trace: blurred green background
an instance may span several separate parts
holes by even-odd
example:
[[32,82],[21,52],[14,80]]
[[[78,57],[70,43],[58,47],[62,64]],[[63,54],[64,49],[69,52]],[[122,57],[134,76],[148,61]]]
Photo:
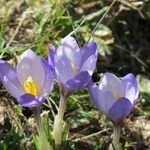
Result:
[[[93,76],[95,82],[99,81],[100,74],[106,72],[112,72],[119,76],[123,76],[130,72],[134,73],[139,81],[140,93],[139,101],[136,105],[134,110],[130,117],[125,121],[121,139],[125,149],[149,149],[150,141],[150,123],[149,119],[150,113],[150,30],[150,0],[73,0],[75,1],[67,0],[0,0],[0,58],[8,61],[14,65],[17,63],[20,54],[28,48],[32,48],[39,55],[46,57],[51,43],[55,43],[57,47],[60,43],[60,39],[71,33],[82,47],[88,40],[94,40],[98,43],[99,57],[97,63],[97,67]],[[74,93],[68,100],[66,113],[65,114],[66,128],[64,136],[62,149],[69,150],[91,150],[105,149],[111,140],[112,125],[107,118],[103,117],[96,109],[90,100],[87,90],[83,89]],[[4,89],[1,84],[0,95],[0,149],[8,150],[11,146],[11,150],[24,149],[35,149],[36,145],[36,136],[34,136],[34,145],[32,142],[33,133],[36,135],[36,130],[31,111],[29,109],[21,108],[11,96]],[[50,120],[44,124],[49,124],[52,130],[53,115],[57,112],[57,106],[59,102],[58,87],[56,86],[48,99],[43,106],[43,115],[45,119],[50,118]]]

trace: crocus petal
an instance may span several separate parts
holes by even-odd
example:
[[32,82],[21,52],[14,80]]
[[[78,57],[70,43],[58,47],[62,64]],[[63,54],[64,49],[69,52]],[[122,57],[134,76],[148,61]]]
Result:
[[95,84],[90,84],[88,87],[89,91],[93,101],[96,105],[99,110],[107,115],[108,115],[108,112],[109,110],[113,105],[116,101],[112,94],[111,93],[107,91],[103,91],[99,89],[99,87]]
[[100,81],[99,88],[103,91],[109,91],[113,93],[114,94],[119,94],[120,96],[124,96],[123,86],[121,80],[117,77],[111,73],[105,73],[101,79]]
[[41,58],[41,62],[43,66],[45,74],[46,75],[47,74],[52,75],[53,70],[51,66],[49,64],[45,58]]
[[17,69],[17,75],[19,80],[22,84],[23,85],[25,81],[26,81],[29,76],[31,76],[34,81],[36,86],[38,90],[38,92],[42,92],[41,91],[43,87],[43,84],[45,80],[45,77],[43,65],[42,65],[40,57],[36,55],[33,51],[29,49],[30,50],[27,50],[21,55],[20,60],[18,63],[17,67],[16,71]]
[[48,96],[48,93],[52,90],[53,86],[53,76],[52,72],[53,70],[46,60],[47,59],[41,58],[42,63],[44,68],[45,74],[45,80],[43,86],[43,90],[41,94],[43,94],[47,93]]
[[82,59],[81,60],[81,68],[82,66],[87,59],[92,56],[95,56],[96,61],[97,59],[98,53],[97,48],[97,44],[94,42],[89,42],[88,44],[80,48],[81,52]]
[[89,92],[91,96],[94,101],[96,100],[97,102],[98,97],[99,89],[97,85],[93,83],[93,82],[91,79],[90,81],[87,87],[88,87]]
[[53,79],[53,78],[54,77],[47,75],[45,79],[43,93],[41,94],[47,94],[43,97],[47,97],[50,92],[52,89],[54,84]]
[[15,68],[11,65],[5,61],[1,60],[0,61],[0,78],[4,78],[6,76],[10,81],[15,83],[17,79],[16,72]]
[[84,71],[82,72],[74,77],[74,78],[71,79],[66,82],[68,88],[71,89],[78,89],[83,87],[87,85],[89,82],[91,78],[88,72],[86,71]]
[[57,75],[57,79],[61,82],[63,83],[70,79],[72,79],[74,76],[75,75],[71,67],[71,65],[67,58],[64,56],[57,62],[55,69]]
[[88,71],[89,74],[92,75],[95,69],[97,60],[94,55],[93,55],[89,57],[84,63],[81,69],[81,71]]
[[25,93],[23,89],[22,89],[20,85],[18,87],[17,84],[18,84],[20,83],[16,83],[16,85],[9,80],[6,76],[2,79],[2,82],[7,91],[14,97],[17,98],[21,96],[21,95]]
[[135,77],[132,73],[130,73],[128,74],[121,79],[121,80],[123,84],[125,92],[126,90],[130,91],[128,90],[130,87],[130,90],[132,86],[132,92],[134,87],[135,93],[134,91],[135,94],[134,100],[136,100],[137,99],[139,94],[139,90],[137,81]]
[[0,61],[0,78],[4,85],[4,86],[9,93],[13,96],[17,98],[19,96],[24,93],[24,91],[19,81],[18,80],[16,73],[16,71],[14,67],[5,61],[1,60]]
[[51,45],[49,51],[48,58],[48,62],[50,66],[54,69],[55,65],[54,58],[56,53],[56,49],[55,45]]
[[79,67],[81,60],[81,56],[80,49],[76,41],[73,37],[69,36],[65,37],[62,41],[60,46],[57,51],[57,55],[56,62],[63,56],[67,57],[70,62],[71,63],[75,64],[77,68]]
[[18,101],[22,106],[31,108],[32,107],[39,106],[43,103],[44,99],[43,97],[34,96],[31,94],[25,94],[21,96],[18,98]]
[[124,97],[125,97],[130,100],[132,104],[134,104],[136,99],[135,100],[136,95],[136,91],[135,88],[131,82],[123,82],[125,83],[124,86],[125,93]]
[[114,103],[114,104],[110,109],[108,113],[108,115],[112,121],[116,124],[120,123],[124,118],[128,116],[131,111],[132,107],[132,105],[130,101],[124,97],[121,98]]

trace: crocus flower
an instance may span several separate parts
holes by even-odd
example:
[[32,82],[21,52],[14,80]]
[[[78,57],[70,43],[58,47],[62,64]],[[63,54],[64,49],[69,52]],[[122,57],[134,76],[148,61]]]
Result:
[[3,84],[6,89],[12,96],[16,98],[21,105],[25,107],[32,107],[41,105],[43,101],[50,91],[53,85],[52,74],[49,67],[48,63],[42,58],[36,55],[33,51],[29,49],[24,52],[20,57],[20,59],[15,69],[12,65],[11,65],[5,61],[1,60],[0,61],[0,78]]
[[79,46],[74,38],[70,36],[66,36],[63,40],[62,38],[61,44],[58,48],[56,52],[55,47],[56,46],[51,46],[49,54],[49,58],[48,58],[50,66],[53,68],[57,79],[66,89],[72,90],[82,88],[82,87],[87,85],[89,82],[91,78],[90,77],[93,73],[94,70],[96,66],[97,56],[98,55],[97,50],[97,44],[94,42],[90,42],[86,45],[82,47],[79,47]]
[[92,98],[98,109],[109,117],[115,124],[119,124],[124,118],[128,116],[132,109],[132,108],[138,97],[139,92],[138,85],[136,79],[133,74],[130,73],[125,76],[122,78],[121,79],[117,77],[111,73],[105,73],[101,79],[99,85],[98,85],[91,83],[89,84],[89,88],[90,94]]
[[98,54],[97,49],[97,44],[94,42],[90,42],[84,46],[80,48],[77,42],[74,38],[70,36],[66,36],[63,40],[62,38],[61,45],[58,47],[57,52],[54,45],[51,46],[50,49],[48,58],[49,64],[53,70],[53,75],[55,76],[59,83],[62,90],[61,91],[60,102],[58,110],[58,114],[55,117],[53,132],[53,136],[56,145],[60,145],[62,141],[63,125],[63,118],[65,110],[67,98],[70,91],[75,90],[81,88],[85,86],[89,83],[91,79],[91,75],[92,75],[95,68]]

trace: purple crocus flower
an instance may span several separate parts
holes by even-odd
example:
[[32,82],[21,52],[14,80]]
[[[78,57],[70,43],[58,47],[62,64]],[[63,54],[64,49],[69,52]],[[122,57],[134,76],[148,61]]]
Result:
[[89,77],[92,75],[95,68],[98,54],[97,49],[97,44],[94,42],[90,42],[86,45],[82,47],[79,47],[79,46],[74,38],[70,36],[66,36],[63,40],[62,38],[61,44],[58,48],[56,52],[55,48],[56,47],[52,45],[50,49],[49,56],[48,58],[50,66],[54,69],[54,72],[59,82],[63,85],[65,89],[70,90],[78,89],[84,87],[82,86],[86,86],[89,82],[91,78]]
[[41,58],[35,54],[32,50],[29,49],[24,52],[20,57],[20,59],[15,69],[12,65],[11,65],[5,61],[1,60],[0,61],[0,78],[3,84],[6,89],[12,96],[16,98],[21,105],[25,107],[33,107],[41,105],[43,101],[48,94],[52,88],[53,83],[52,74],[47,61],[43,59],[45,58]]
[[89,84],[89,88],[90,94],[94,102],[100,111],[107,115],[112,121],[116,124],[120,123],[124,118],[128,116],[132,109],[132,108],[138,97],[139,92],[138,85],[136,79],[133,74],[130,73],[125,76],[122,78],[121,79],[117,77],[111,73],[105,73],[101,79],[99,85],[98,85],[91,83]]

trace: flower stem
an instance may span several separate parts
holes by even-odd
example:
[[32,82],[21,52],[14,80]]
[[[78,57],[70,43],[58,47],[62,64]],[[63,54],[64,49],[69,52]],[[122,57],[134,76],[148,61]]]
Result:
[[52,148],[49,143],[46,136],[42,122],[42,120],[40,114],[40,109],[41,108],[37,107],[33,109],[32,110],[34,114],[34,116],[37,126],[39,136],[40,150],[52,150]]
[[121,128],[119,123],[119,125],[115,125],[114,123],[113,132],[113,140],[111,145],[110,143],[109,150],[121,150],[122,148],[121,149],[120,138],[120,130]]
[[62,141],[63,126],[63,118],[66,106],[67,98],[66,100],[67,96],[66,95],[68,94],[61,93],[60,101],[59,106],[58,113],[55,117],[54,124],[53,133],[53,137],[55,141],[56,146],[57,145],[60,145]]

